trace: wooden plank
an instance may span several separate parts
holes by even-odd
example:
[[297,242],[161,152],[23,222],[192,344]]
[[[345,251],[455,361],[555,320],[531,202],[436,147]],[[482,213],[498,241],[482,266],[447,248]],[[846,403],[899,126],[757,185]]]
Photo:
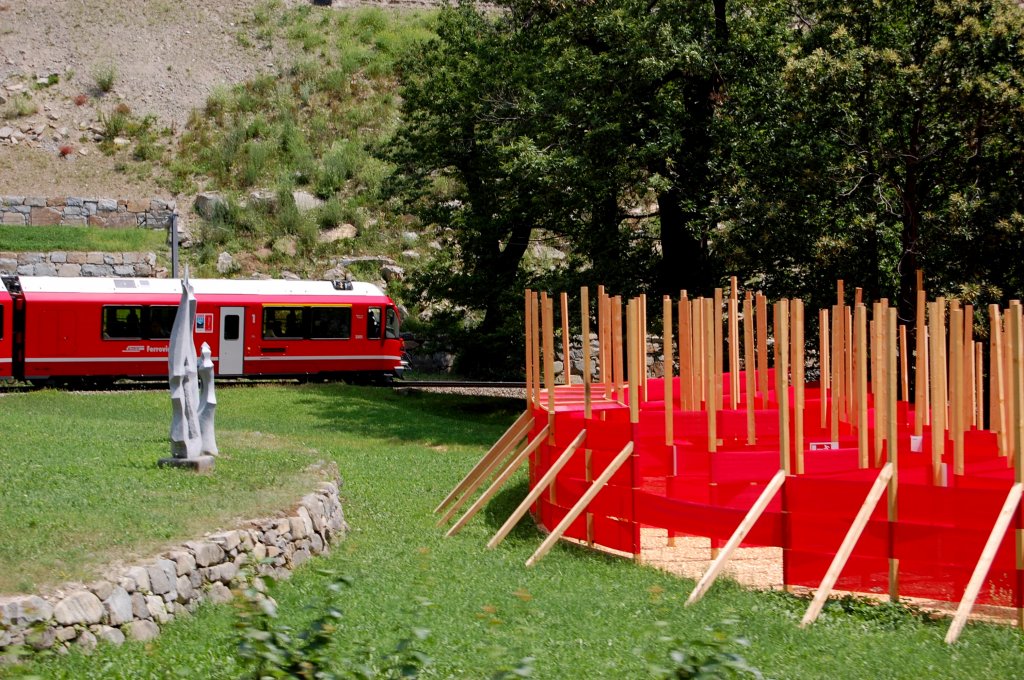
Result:
[[982,552],[966,588],[945,638],[947,644],[955,643],[967,621],[993,562],[999,547],[1020,504],[1024,484],[1017,482],[1010,489],[989,535]]
[[780,453],[780,468],[788,475],[791,468],[791,445],[790,422],[789,393],[789,363],[788,359],[789,339],[789,300],[783,299],[776,303],[774,317],[776,357],[776,374],[777,396],[779,411],[780,433],[779,439]]
[[512,424],[466,475],[440,503],[434,510],[435,514],[439,512],[457,497],[468,489],[479,476],[481,472],[492,462],[494,458],[503,456],[509,447],[524,437],[532,426],[532,413],[526,409]]
[[1007,455],[1005,436],[1006,429],[1005,410],[1005,391],[1003,359],[1002,316],[998,305],[992,303],[989,307],[990,333],[990,385],[989,389],[990,405],[990,417],[989,428],[998,434],[997,438],[1000,455]]
[[705,407],[706,395],[705,363],[706,359],[705,353],[704,298],[697,298],[691,302],[692,319],[691,323],[692,339],[692,364],[694,372],[694,411]]
[[617,455],[570,510],[556,527],[546,538],[530,558],[526,561],[525,565],[530,568],[545,555],[586,508],[614,474],[629,458],[633,451],[633,442],[629,442]]
[[677,305],[677,315],[678,339],[677,343],[679,372],[679,402],[681,411],[693,410],[692,401],[692,374],[690,362],[690,349],[691,337],[689,325],[690,321],[690,306],[684,290]]
[[888,405],[887,461],[892,467],[892,472],[887,485],[887,511],[889,538],[889,593],[890,601],[899,602],[899,560],[892,554],[895,544],[894,534],[898,517],[898,480],[899,474],[896,429],[896,403],[895,384],[896,360],[895,355],[897,312],[896,308],[889,308],[888,313],[888,327],[887,334],[889,380]]
[[444,536],[449,537],[455,535],[482,507],[488,503],[493,496],[508,480],[528,457],[543,443],[546,432],[542,431],[508,463],[492,483],[470,507],[464,514],[448,531]]
[[614,387],[613,392],[620,400],[624,382],[624,377],[622,331],[622,302],[620,296],[614,296],[611,301],[612,360],[614,377]]
[[648,395],[647,386],[648,382],[647,369],[647,339],[648,335],[647,328],[647,309],[646,294],[642,293],[639,297],[638,303],[638,341],[637,345],[638,361],[638,376],[642,390],[641,393],[644,402],[648,401]]
[[910,400],[909,393],[909,373],[907,335],[906,325],[900,323],[899,328],[899,351],[900,373],[900,394],[901,400],[909,404]]
[[786,473],[780,469],[773,477],[754,503],[725,545],[720,550],[717,556],[697,584],[686,601],[687,606],[691,605],[700,600],[714,582],[726,564],[781,488],[786,480]]
[[891,307],[887,309],[888,317],[887,342],[887,376],[888,380],[887,395],[886,434],[887,450],[891,452],[892,459],[895,459],[898,437],[898,415],[897,382],[898,378],[897,355],[897,337],[898,317],[896,308]]
[[852,339],[852,313],[850,307],[844,306],[842,310],[844,319],[843,324],[844,337],[843,341],[844,351],[844,367],[843,376],[844,380],[843,411],[843,420],[848,423],[852,422],[853,412],[853,362]]
[[976,397],[975,404],[976,408],[974,416],[974,420],[979,430],[984,429],[984,386],[983,353],[982,344],[980,341],[975,343],[975,393]]
[[791,335],[792,339],[791,366],[794,395],[794,437],[795,471],[798,475],[804,473],[804,439],[805,373],[804,360],[805,356],[804,339],[804,311],[803,300],[795,299],[791,301],[792,330]]
[[587,432],[585,428],[565,449],[530,491],[524,499],[490,540],[487,544],[487,548],[493,549],[502,542],[534,503],[539,499],[542,494],[554,481],[557,475],[571,459],[574,454],[586,439]]
[[830,425],[831,441],[835,442],[839,440],[840,402],[842,398],[843,390],[841,376],[841,369],[843,364],[842,353],[842,339],[843,335],[842,322],[842,309],[835,305],[832,309],[832,347],[830,364],[831,368],[831,384],[833,388],[832,392]]
[[829,310],[823,307],[819,312],[819,352],[820,426],[824,430],[828,425],[830,370],[829,317]]
[[963,375],[962,384],[963,391],[962,410],[962,431],[966,431],[976,424],[975,414],[976,410],[975,405],[976,400],[974,370],[973,309],[973,305],[967,303],[964,307],[963,318],[964,324],[962,346]]
[[714,333],[714,367],[715,381],[716,409],[721,411],[724,407],[724,397],[723,380],[724,376],[723,335],[723,321],[722,317],[723,293],[722,288],[714,288],[714,307],[713,311]]
[[756,381],[754,331],[755,319],[754,321],[753,303],[751,293],[747,290],[744,301],[744,343],[745,391],[745,402],[747,418],[747,443],[752,445],[756,443],[755,403],[756,395]]
[[732,411],[739,408],[740,383],[740,346],[738,312],[738,300],[734,297],[730,297],[728,304],[729,360],[730,386],[730,404]]
[[550,443],[554,443],[556,389],[554,373],[554,339],[553,300],[545,294],[542,298],[542,324],[545,379],[545,384],[548,394],[548,434]]
[[591,351],[590,328],[590,315],[589,288],[584,285],[581,289],[581,325],[582,347],[583,378],[584,392],[584,417],[589,420],[592,416],[592,398]]
[[964,393],[963,331],[964,318],[963,312],[956,300],[952,300],[950,310],[949,332],[950,420],[950,435],[953,442],[954,474],[963,476],[964,444],[964,413],[963,409]]
[[528,287],[525,292],[524,299],[525,304],[524,313],[525,366],[526,388],[526,409],[529,410],[533,407],[533,386],[532,382],[533,374],[533,345],[531,337],[532,335],[532,319],[530,303],[532,292]]
[[630,422],[637,422],[639,410],[639,395],[642,388],[639,373],[638,363],[639,321],[638,299],[628,300],[626,313],[627,323],[626,341],[627,345],[628,375]]
[[758,381],[757,389],[762,393],[762,408],[768,408],[770,388],[768,381],[768,354],[767,343],[768,335],[767,330],[768,318],[766,297],[758,291],[756,298],[757,346],[757,359]]
[[914,400],[915,414],[914,435],[923,436],[926,414],[928,410],[928,368],[925,360],[927,339],[926,312],[926,291],[918,289],[917,294],[915,353],[915,395]]
[[531,339],[533,344],[534,372],[534,376],[533,383],[535,392],[535,396],[533,402],[535,407],[540,409],[541,379],[541,342],[539,333],[540,327],[540,299],[538,293],[534,291],[531,301],[531,307],[532,325],[533,333]]
[[563,383],[567,385],[571,384],[571,363],[569,349],[570,349],[569,322],[568,297],[566,292],[560,293],[560,311],[563,354]]
[[705,329],[705,359],[706,399],[705,408],[707,412],[708,452],[715,452],[717,448],[717,413],[719,401],[717,393],[720,383],[717,379],[715,367],[715,326],[720,329],[721,323],[720,314],[717,323],[713,311],[715,302],[711,299],[704,299],[705,311],[704,315]]
[[857,358],[856,373],[856,390],[858,421],[858,467],[865,470],[869,465],[869,433],[867,367],[868,363],[867,346],[867,308],[862,304],[855,309],[855,326],[854,333]]
[[663,298],[663,358],[665,421],[665,444],[671,446],[673,442],[674,380],[672,359],[674,355],[673,348],[673,338],[672,317],[673,305],[670,297],[666,295]]
[[840,575],[875,508],[885,492],[893,471],[892,463],[886,463],[881,469],[857,513],[814,596],[799,626],[805,627],[815,621]]
[[938,486],[942,484],[942,462],[945,444],[944,427],[945,408],[943,399],[941,377],[945,371],[942,365],[940,344],[944,344],[944,333],[942,313],[938,302],[929,303],[929,360],[931,379],[931,402],[932,408],[931,447],[932,481],[933,485]]

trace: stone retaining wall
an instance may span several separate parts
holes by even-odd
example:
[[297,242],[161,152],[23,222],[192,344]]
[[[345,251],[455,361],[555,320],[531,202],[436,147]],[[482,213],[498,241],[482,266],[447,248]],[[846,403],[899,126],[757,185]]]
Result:
[[77,197],[46,197],[0,196],[0,224],[18,226],[90,226],[114,228],[144,227],[151,228],[168,228],[176,206],[176,201],[155,198],[143,200]]
[[126,252],[120,253],[98,252],[0,252],[0,274],[33,276],[92,277],[162,277],[167,275],[166,269],[157,267],[156,255],[151,252]]
[[347,533],[337,482],[323,482],[316,491],[304,497],[293,515],[253,521],[243,529],[214,533],[171,550],[146,563],[110,571],[105,577],[91,584],[67,584],[50,596],[29,595],[0,597],[0,659],[6,647],[25,645],[38,649],[66,650],[73,644],[91,651],[100,639],[119,645],[126,639],[148,640],[159,634],[159,626],[179,615],[191,612],[203,601],[226,602],[233,597],[232,588],[238,588],[253,573],[282,579],[312,556],[329,551],[329,543]]

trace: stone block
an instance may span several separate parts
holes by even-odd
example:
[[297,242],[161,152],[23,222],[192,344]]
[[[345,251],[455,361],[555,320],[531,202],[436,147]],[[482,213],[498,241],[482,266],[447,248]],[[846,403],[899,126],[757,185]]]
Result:
[[100,277],[108,277],[113,276],[113,269],[110,265],[96,264],[84,264],[81,268],[81,276]]
[[228,531],[210,535],[208,539],[221,547],[224,551],[229,552],[235,549],[240,545],[241,541],[238,531]]
[[118,202],[114,199],[101,199],[103,198],[97,200],[97,210],[100,212],[116,212],[118,209]]
[[192,541],[185,544],[194,555],[196,564],[201,567],[207,567],[211,565],[220,563],[224,558],[224,551],[220,546],[211,541]]
[[100,600],[90,591],[77,591],[64,598],[55,606],[53,615],[57,622],[63,625],[90,624],[100,622],[104,613],[104,609]]
[[99,639],[116,646],[119,646],[125,642],[125,635],[120,629],[109,626],[101,626],[97,635]]
[[177,578],[177,601],[182,603],[187,602],[192,599],[194,590],[188,575],[182,575]]
[[34,265],[34,276],[57,276],[57,266],[51,263],[38,263]]
[[68,207],[83,207],[84,209],[85,203],[84,198],[80,197],[67,197],[65,203]]
[[51,263],[58,264],[62,264],[67,262],[67,252],[55,251],[50,253],[48,258]]
[[307,536],[307,532],[305,524],[300,517],[289,518],[290,524],[290,532],[293,538],[303,538]]
[[23,252],[18,255],[19,264],[32,264],[44,262],[46,261],[46,257],[44,253],[38,252]]
[[63,217],[61,211],[53,208],[43,207],[33,207],[30,213],[29,224],[36,226],[47,226],[60,225]]
[[131,595],[132,608],[134,619],[146,619],[151,617],[146,602],[145,597],[141,592],[136,592]]
[[151,618],[159,623],[166,623],[169,619],[169,617],[164,599],[157,595],[146,596],[146,605]]
[[46,201],[46,205],[50,207],[62,207],[66,206],[66,198],[62,197],[47,197]]
[[168,553],[168,557],[176,563],[176,573],[178,577],[189,573],[196,568],[196,561],[193,555],[186,550],[175,550]]
[[132,199],[128,199],[126,203],[126,208],[128,212],[135,213],[145,213],[150,207],[152,201],[146,200]]
[[27,225],[27,220],[25,215],[17,212],[4,212],[2,215],[2,224],[10,226],[23,226]]
[[25,205],[31,207],[46,207],[47,203],[45,197],[40,197],[36,196],[34,197],[25,197],[22,202]]
[[135,641],[148,641],[153,639],[159,635],[159,627],[151,621],[147,620],[136,620],[127,625],[128,632],[128,636]]
[[88,226],[88,222],[87,217],[83,216],[66,216],[63,221],[63,226]]
[[135,273],[135,268],[131,265],[125,265],[115,265],[113,269],[115,276],[126,277],[134,277]]
[[0,273],[5,274],[15,274],[17,270],[17,262],[15,259],[5,258],[0,258]]
[[98,644],[96,636],[90,630],[86,630],[81,632],[75,642],[75,644],[87,654],[92,652]]
[[175,587],[176,577],[176,566],[174,562],[164,559],[158,559],[155,563],[147,568],[150,580],[150,591],[156,595],[160,595],[173,591]]
[[89,584],[90,591],[94,594],[102,601],[107,599],[112,593],[114,588],[114,584],[106,580],[102,580]]
[[57,276],[64,277],[76,277],[81,275],[81,265],[75,264],[61,264],[57,266]]
[[133,615],[132,598],[124,588],[116,586],[109,597],[103,602],[107,615],[107,622],[113,626],[118,626],[133,620]]
[[109,214],[105,217],[103,225],[97,225],[109,228],[133,228],[139,226],[139,219],[135,213],[123,212]]
[[88,254],[83,252],[69,252],[67,255],[67,262],[75,264],[85,264],[88,258]]
[[215,582],[211,584],[206,596],[206,599],[215,604],[221,604],[230,602],[233,596],[229,588],[220,582]]
[[86,255],[86,264],[104,264],[104,253],[100,252],[87,252]]

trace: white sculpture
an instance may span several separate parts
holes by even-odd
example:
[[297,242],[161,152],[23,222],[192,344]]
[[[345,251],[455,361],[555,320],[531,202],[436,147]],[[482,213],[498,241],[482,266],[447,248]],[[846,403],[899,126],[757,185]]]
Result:
[[[208,345],[204,343],[203,398],[201,402],[199,388],[199,368],[192,333],[196,308],[196,299],[188,279],[187,267],[182,284],[182,294],[171,332],[168,355],[169,383],[172,406],[172,418],[170,430],[171,450],[172,457],[159,460],[160,465],[186,466],[202,471],[210,469],[213,463],[212,455],[217,453],[213,428],[213,416],[216,402],[213,393],[213,366]],[[210,432],[203,432],[204,419]]]

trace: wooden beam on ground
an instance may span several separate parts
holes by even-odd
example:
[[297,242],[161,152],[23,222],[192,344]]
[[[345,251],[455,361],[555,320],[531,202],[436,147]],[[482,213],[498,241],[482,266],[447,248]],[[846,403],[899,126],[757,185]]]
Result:
[[610,479],[629,458],[633,451],[634,446],[633,442],[629,442],[617,455],[570,510],[556,527],[546,538],[525,564],[530,567],[540,560],[562,536],[572,523],[579,517],[594,498]]
[[532,425],[532,413],[528,410],[523,412],[498,440],[478,462],[434,510],[434,513],[438,513],[446,506],[470,487],[476,488],[479,484],[478,480],[482,472],[486,468],[497,458],[503,457],[508,448],[513,445],[525,436]]
[[779,470],[769,482],[732,535],[702,577],[686,601],[687,606],[699,601],[711,586],[731,557],[733,552],[738,548],[785,482],[786,474],[784,470]]
[[885,492],[893,471],[893,465],[887,462],[881,469],[852,523],[843,541],[817,591],[799,626],[805,627],[815,621],[830,594],[875,508]]
[[453,536],[480,510],[507,481],[525,460],[542,444],[548,429],[544,428],[530,444],[522,449],[505,467],[490,486],[449,530],[444,536],[448,537]]
[[587,438],[587,432],[584,428],[559,456],[552,465],[530,491],[521,503],[487,544],[487,548],[492,549],[499,545],[542,494],[554,481],[557,475]]
[[956,613],[945,637],[945,642],[950,645],[956,642],[964,626],[987,576],[998,549],[1020,504],[1024,484],[1017,482],[1011,487],[989,536],[959,604]]

